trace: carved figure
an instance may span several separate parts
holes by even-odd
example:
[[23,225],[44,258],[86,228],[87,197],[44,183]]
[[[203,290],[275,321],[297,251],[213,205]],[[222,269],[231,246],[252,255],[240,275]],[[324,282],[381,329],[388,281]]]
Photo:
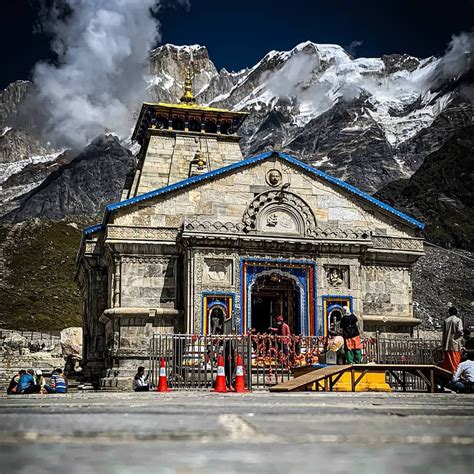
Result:
[[340,271],[336,268],[332,268],[328,273],[327,277],[328,283],[331,286],[340,286],[344,284],[343,275],[341,271]]
[[227,273],[227,269],[225,265],[220,263],[214,263],[209,265],[208,272],[208,276],[211,281],[221,281],[226,279]]
[[267,226],[271,227],[275,227],[278,223],[278,217],[276,213],[271,213],[267,218]]
[[270,170],[267,174],[267,182],[269,185],[274,187],[280,185],[282,178],[281,172],[279,170],[273,169],[274,170]]

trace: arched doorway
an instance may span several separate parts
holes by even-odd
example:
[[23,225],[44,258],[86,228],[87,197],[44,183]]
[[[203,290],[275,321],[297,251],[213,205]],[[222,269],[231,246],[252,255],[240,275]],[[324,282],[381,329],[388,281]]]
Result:
[[334,304],[327,308],[328,330],[329,334],[340,334],[340,323],[343,313],[343,307],[338,304]]
[[300,288],[297,283],[296,279],[279,271],[266,271],[257,276],[254,283],[251,288],[251,328],[258,333],[268,332],[268,327],[274,327],[275,323],[275,319],[277,315],[283,315],[291,330],[292,334],[298,334],[301,332],[300,323]]

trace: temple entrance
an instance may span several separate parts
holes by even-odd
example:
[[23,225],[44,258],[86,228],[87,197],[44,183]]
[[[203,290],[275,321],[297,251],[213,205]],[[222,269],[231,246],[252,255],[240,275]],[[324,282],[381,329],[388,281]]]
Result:
[[279,315],[283,315],[293,334],[300,334],[299,322],[300,318],[299,310],[300,292],[298,287],[293,279],[283,276],[279,273],[275,272],[258,276],[252,289],[251,320],[251,327],[258,333],[263,333],[268,332],[268,327],[275,327],[275,318]]

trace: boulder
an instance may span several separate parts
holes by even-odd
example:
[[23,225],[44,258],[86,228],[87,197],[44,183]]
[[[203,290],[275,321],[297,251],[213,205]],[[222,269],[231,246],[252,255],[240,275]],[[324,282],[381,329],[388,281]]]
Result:
[[14,332],[7,337],[3,341],[2,348],[5,353],[9,354],[13,354],[17,353],[21,355],[27,352],[28,346],[28,340],[24,337],[18,333]]
[[82,344],[83,340],[82,329],[81,327],[71,327],[65,329],[61,331],[60,336],[60,341],[62,352],[63,357],[66,358],[70,356],[75,359],[82,359]]

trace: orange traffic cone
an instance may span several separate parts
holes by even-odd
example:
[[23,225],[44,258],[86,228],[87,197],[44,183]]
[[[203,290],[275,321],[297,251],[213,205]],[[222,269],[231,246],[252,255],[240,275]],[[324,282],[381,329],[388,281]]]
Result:
[[239,354],[237,355],[236,366],[236,373],[234,391],[237,393],[243,393],[248,392],[248,391],[245,386],[245,381],[242,356]]
[[166,369],[165,362],[164,358],[161,358],[160,367],[159,378],[159,382],[156,391],[159,392],[167,392],[171,391],[168,386],[167,374]]
[[214,392],[226,393],[227,391],[225,374],[224,363],[224,358],[221,354],[218,358],[217,377],[214,386]]

